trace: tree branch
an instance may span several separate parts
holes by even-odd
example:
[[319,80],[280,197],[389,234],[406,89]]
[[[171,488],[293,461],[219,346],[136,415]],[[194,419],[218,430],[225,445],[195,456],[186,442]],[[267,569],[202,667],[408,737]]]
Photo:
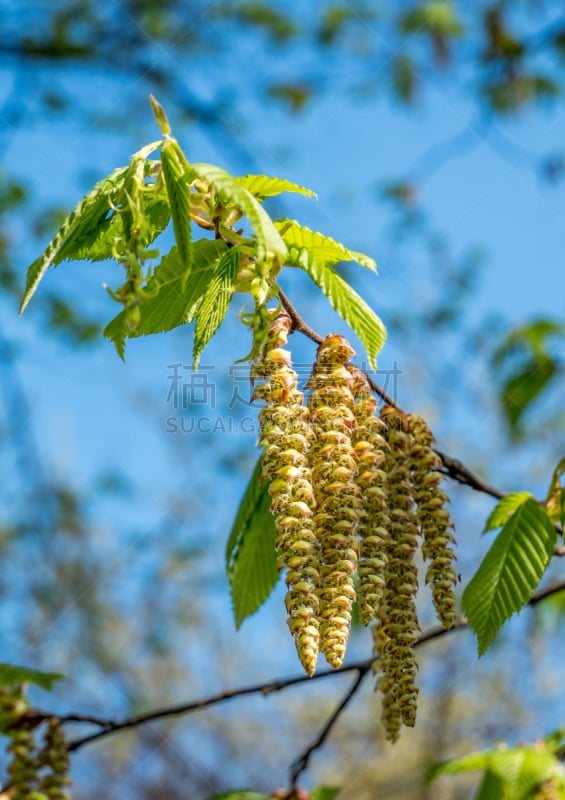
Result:
[[[120,721],[76,714],[68,715],[45,713],[44,718],[56,716],[63,722],[81,722],[94,724],[100,726],[101,730],[70,742],[68,748],[70,752],[78,750],[90,743],[122,730],[135,728],[153,721],[190,713],[225,702],[238,697],[257,694],[268,695],[296,685],[350,672],[364,673],[370,670],[377,659],[372,657],[344,666],[338,670],[328,669],[318,672],[311,678],[305,675],[258,684],[220,692],[198,700],[152,711]],[[464,617],[460,617],[453,628],[446,629],[439,625],[429,629],[418,638],[414,647],[418,648],[429,642],[468,627],[468,622]],[[553,583],[533,594],[527,605],[534,607],[548,597],[565,590],[565,579]]]
[[342,713],[353,698],[361,686],[363,680],[369,671],[368,666],[359,670],[356,678],[316,737],[313,740],[293,763],[291,766],[289,797],[296,793],[299,778],[302,773],[308,769],[309,764],[311,757],[316,750],[322,747]]

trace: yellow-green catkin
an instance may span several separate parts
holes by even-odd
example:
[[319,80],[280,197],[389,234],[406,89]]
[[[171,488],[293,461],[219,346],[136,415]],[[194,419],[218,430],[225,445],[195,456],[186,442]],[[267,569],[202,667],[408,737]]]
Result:
[[[380,413],[386,425],[386,436],[389,447],[388,466],[389,489],[388,498],[391,536],[385,575],[385,592],[379,615],[379,625],[383,642],[381,661],[383,677],[379,685],[385,692],[383,712],[396,704],[403,724],[412,728],[415,723],[418,691],[416,684],[417,664],[414,649],[419,630],[415,599],[418,587],[417,567],[414,562],[418,541],[418,531],[413,500],[409,458],[411,439],[407,431],[406,417],[403,413],[389,406],[385,406]],[[398,737],[398,732],[385,717],[383,721],[389,739],[393,741]]]
[[457,580],[457,573],[454,565],[455,555],[451,547],[455,541],[452,531],[453,527],[446,505],[449,499],[440,486],[442,478],[439,468],[441,463],[439,457],[433,450],[434,438],[426,422],[418,415],[408,415],[408,428],[412,438],[411,458],[414,499],[417,505],[417,520],[423,537],[422,552],[424,559],[430,562],[425,577],[426,583],[431,585],[433,601],[439,619],[446,628],[452,628],[456,620],[456,600],[454,590]]
[[358,470],[358,458],[352,444],[351,437],[356,425],[352,389],[353,377],[346,365],[354,352],[345,338],[333,333],[319,347],[311,378],[306,387],[312,390],[308,402],[311,413],[311,423],[315,437],[311,452],[312,478],[316,496],[317,510],[314,520],[321,547],[321,585],[319,590],[320,608],[320,648],[331,666],[338,669],[343,661],[350,632],[352,607],[356,597],[353,578],[358,562],[357,527],[362,507],[362,495],[355,481]]
[[554,778],[550,778],[542,783],[537,789],[533,800],[563,800],[563,789],[559,786],[558,781]]
[[387,551],[390,539],[390,523],[387,498],[388,482],[386,467],[388,445],[384,436],[384,423],[376,416],[377,402],[373,396],[365,373],[355,367],[350,370],[354,378],[353,393],[355,400],[354,410],[356,419],[356,427],[353,433],[352,442],[359,461],[359,469],[356,481],[362,492],[364,503],[359,517],[358,532],[360,540],[360,549],[358,569],[358,598],[360,622],[365,625],[372,621],[377,615],[384,594]]
[[39,759],[41,766],[47,768],[47,772],[40,779],[40,790],[48,800],[70,800],[70,794],[67,788],[70,782],[68,775],[69,771],[69,758],[67,746],[61,721],[54,717],[49,719],[45,733],[44,744]]
[[373,639],[373,651],[376,658],[373,667],[373,673],[380,673],[376,683],[376,689],[381,693],[382,701],[381,719],[386,739],[391,742],[397,741],[399,737],[402,723],[402,718],[390,676],[383,671],[383,663],[386,658],[385,649],[388,639],[385,633],[383,624],[384,620],[382,605],[379,609],[379,624],[373,625],[372,629]]
[[11,719],[6,729],[6,734],[11,739],[6,749],[10,755],[10,761],[8,767],[8,781],[11,788],[11,800],[31,800],[36,788],[36,782],[38,766],[33,731],[30,726],[26,725],[24,716],[29,707],[20,685],[0,686],[0,713]]
[[314,529],[315,502],[308,456],[312,438],[308,409],[303,404],[303,393],[298,390],[298,378],[291,365],[291,355],[285,347],[292,324],[289,316],[283,312],[273,319],[260,356],[254,368],[254,375],[265,380],[255,388],[254,397],[264,400],[266,405],[259,413],[261,432],[260,443],[263,447],[263,475],[268,479],[277,536],[276,547],[280,554],[279,567],[287,570],[285,578],[288,590],[285,601],[288,614],[289,629],[294,637],[299,658],[307,674],[311,676],[315,672],[319,641],[319,600],[317,594],[320,582],[319,545]]

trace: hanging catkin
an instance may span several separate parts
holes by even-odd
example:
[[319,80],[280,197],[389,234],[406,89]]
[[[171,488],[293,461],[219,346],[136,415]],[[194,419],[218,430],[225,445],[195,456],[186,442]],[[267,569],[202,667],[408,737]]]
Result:
[[308,456],[312,435],[309,420],[309,411],[303,404],[303,394],[297,389],[298,379],[291,365],[290,353],[285,349],[291,325],[291,319],[283,312],[273,319],[261,355],[254,368],[254,375],[266,381],[256,387],[254,397],[264,400],[266,405],[259,414],[261,433],[260,443],[263,447],[263,474],[269,481],[269,489],[272,499],[271,509],[275,515],[276,547],[280,554],[279,567],[286,570],[288,624],[295,641],[300,660],[308,676],[314,673],[318,654],[319,628],[318,616],[319,604],[317,593],[320,581],[319,564],[319,546],[314,530],[313,516],[315,507]]
[[356,368],[352,368],[356,424],[352,440],[359,462],[359,470],[356,481],[363,495],[363,507],[359,515],[358,533],[360,538],[360,552],[358,570],[359,583],[358,596],[360,622],[366,625],[377,616],[384,592],[387,555],[390,538],[390,523],[387,498],[388,484],[386,464],[388,445],[383,435],[385,425],[375,414],[377,403],[373,396],[365,373]]
[[385,579],[386,583],[384,598],[379,616],[379,624],[382,629],[383,647],[381,666],[384,677],[380,684],[386,691],[384,710],[393,703],[397,705],[403,724],[412,728],[415,723],[418,690],[415,684],[417,665],[414,649],[419,630],[415,601],[418,585],[417,570],[414,560],[418,542],[418,536],[410,475],[410,463],[409,459],[411,440],[407,431],[406,418],[401,412],[386,405],[381,412],[381,416],[386,425],[389,454],[388,462],[389,494],[388,498],[391,527],[391,535]]
[[10,740],[6,750],[11,756],[7,771],[9,784],[11,788],[11,800],[31,800],[35,793],[38,764],[33,729],[25,722],[25,714],[28,709],[28,703],[20,685],[0,686],[0,713],[10,720],[5,731]]
[[358,470],[358,459],[350,438],[355,427],[354,401],[352,393],[353,377],[345,365],[355,352],[345,338],[332,333],[319,347],[311,378],[307,386],[312,390],[308,402],[311,413],[311,423],[315,437],[311,452],[312,476],[317,504],[317,511],[314,519],[321,548],[320,627],[321,636],[320,647],[330,665],[336,669],[342,664],[350,631],[352,606],[356,596],[353,579],[358,559],[358,544],[356,531],[362,506],[362,495],[354,480]]
[[457,574],[454,565],[455,555],[450,545],[454,544],[453,525],[446,507],[448,499],[440,484],[443,477],[439,471],[440,459],[433,450],[434,438],[428,426],[422,417],[415,415],[408,415],[407,419],[408,429],[412,438],[412,446],[410,455],[414,496],[417,507],[417,520],[423,537],[422,552],[424,559],[430,563],[426,573],[426,583],[431,585],[433,601],[439,619],[446,628],[452,628],[456,621],[454,587],[457,580]]
[[42,777],[40,783],[40,790],[48,800],[70,800],[70,795],[67,788],[70,782],[68,777],[69,767],[69,757],[63,729],[61,722],[58,718],[52,717],[48,722],[43,745],[39,758],[40,764],[48,770]]

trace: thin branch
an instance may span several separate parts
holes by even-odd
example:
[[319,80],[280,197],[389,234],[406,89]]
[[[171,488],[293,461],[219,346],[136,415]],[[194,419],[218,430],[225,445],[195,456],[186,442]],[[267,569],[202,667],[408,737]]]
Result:
[[478,491],[489,495],[496,499],[500,499],[504,497],[505,493],[487,483],[468,468],[460,461],[436,449],[435,452],[440,458],[445,469],[445,473],[454,480]]
[[359,669],[356,679],[347,691],[327,721],[313,740],[293,763],[291,769],[289,795],[296,793],[299,778],[302,773],[308,769],[309,764],[311,757],[315,751],[322,747],[342,713],[353,698],[361,686],[364,678],[369,673],[369,668]]
[[308,325],[299,314],[290,300],[279,286],[278,290],[281,301],[285,309],[289,315],[292,321],[294,331],[302,333],[313,341],[318,344],[322,344],[324,338]]
[[[66,715],[44,714],[45,718],[56,716],[63,722],[88,722],[101,726],[102,730],[70,742],[68,751],[77,751],[87,744],[124,729],[132,729],[150,722],[190,713],[225,702],[238,697],[257,694],[268,695],[296,685],[350,672],[362,672],[371,669],[376,659],[372,657],[346,665],[338,670],[329,669],[318,672],[311,678],[305,675],[224,691],[202,699],[157,710],[121,721],[116,721],[89,716],[82,716],[78,714]],[[468,622],[464,617],[460,617],[453,628],[446,629],[439,625],[429,629],[418,638],[415,647],[420,647],[429,642],[468,627]],[[565,579],[553,583],[533,594],[527,605],[534,606],[543,600],[565,589]]]

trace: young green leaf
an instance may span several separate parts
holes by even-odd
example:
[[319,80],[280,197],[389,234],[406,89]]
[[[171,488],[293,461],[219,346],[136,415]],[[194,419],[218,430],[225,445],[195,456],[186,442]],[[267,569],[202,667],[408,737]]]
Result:
[[258,460],[244,496],[241,502],[226,548],[226,565],[231,591],[236,627],[239,628],[244,620],[258,610],[268,597],[276,584],[278,576],[275,548],[275,534],[274,519],[270,509],[270,499],[267,482],[261,480],[261,461]]
[[560,522],[561,526],[565,526],[565,487],[562,487],[562,479],[565,474],[565,457],[557,465],[552,475],[546,498],[546,509],[550,519],[554,522]]
[[485,774],[479,796],[486,800],[497,798],[501,800],[531,800],[531,792],[549,778],[560,776],[560,763],[550,751],[542,747],[527,746],[509,749],[503,748],[471,754],[461,758],[435,764],[426,772],[425,782],[428,784],[442,776],[464,772],[482,770]]
[[479,654],[483,655],[494,639],[501,626],[526,603],[541,579],[552,557],[557,534],[547,515],[534,499],[526,499],[509,518],[465,590],[462,599],[463,609],[477,637]]
[[200,239],[193,244],[193,267],[188,274],[186,268],[178,253],[178,248],[174,247],[162,260],[148,283],[147,292],[151,297],[140,305],[140,321],[135,331],[129,330],[123,310],[105,327],[104,336],[113,341],[120,356],[124,357],[125,339],[167,331],[192,321],[221,258],[228,248],[222,240]]
[[69,252],[66,256],[61,257],[61,252],[65,246],[71,243],[96,226],[103,220],[110,209],[111,204],[123,184],[123,180],[127,170],[126,166],[115,170],[107,177],[97,183],[93,189],[81,200],[75,208],[66,218],[58,231],[45,250],[43,254],[30,265],[27,272],[25,292],[20,307],[20,314],[24,311],[36,290],[41,279],[50,266],[58,263],[65,258],[70,258]]
[[163,106],[156,99],[152,93],[149,97],[155,120],[163,137],[171,134],[171,127]]
[[46,672],[15,665],[0,663],[0,684],[9,685],[23,683],[32,683],[48,691],[51,690],[55,682],[64,678],[64,675],[57,673]]
[[532,497],[531,493],[527,492],[517,492],[508,494],[500,500],[498,502],[487,519],[483,530],[483,534],[501,527],[505,524],[508,519],[527,499]]
[[191,163],[188,172],[189,180],[200,179],[205,181],[215,190],[220,202],[226,206],[231,206],[236,208],[246,215],[255,233],[257,244],[257,258],[259,262],[276,259],[282,266],[287,256],[287,251],[284,243],[270,217],[251,193],[226,171],[214,165],[199,163]]
[[293,220],[283,219],[274,222],[289,250],[293,251],[291,263],[306,269],[306,264],[312,264],[316,262],[321,262],[327,265],[334,265],[340,262],[354,261],[368,269],[376,272],[376,265],[374,260],[365,254],[349,249],[339,242],[318,232],[313,231]]
[[426,785],[430,784],[438,778],[447,775],[463,772],[481,771],[489,767],[491,752],[485,751],[467,755],[457,759],[453,759],[435,763],[428,768],[425,773],[424,780]]
[[251,174],[244,176],[235,178],[235,180],[261,202],[265,199],[286,192],[297,193],[309,197],[317,198],[317,194],[313,191],[305,187],[287,180],[263,175],[257,175]]
[[495,773],[488,770],[484,772],[484,774],[475,798],[473,800],[509,800],[508,795],[505,790],[504,781]]
[[239,790],[237,791],[232,791],[213,796],[207,800],[269,800],[269,797],[263,794],[245,790]]
[[341,790],[340,787],[319,785],[319,786],[314,787],[311,793],[311,800],[335,800],[338,796]]
[[161,150],[161,163],[173,221],[174,232],[180,258],[187,270],[191,267],[191,243],[192,239],[190,209],[190,188],[187,173],[188,164],[185,156],[175,139],[170,139],[163,146]]
[[[95,262],[114,258],[114,243],[124,236],[123,215],[117,211],[110,216],[104,212],[97,224],[71,243],[71,247],[63,247],[60,256],[60,261],[68,260],[87,260]],[[167,200],[161,196],[148,193],[144,198],[144,214],[148,227],[147,235],[141,238],[140,244],[144,247],[149,246],[166,228],[170,219],[170,212]]]
[[542,393],[559,372],[558,362],[551,356],[543,355],[538,357],[527,360],[520,369],[513,373],[503,385],[500,399],[512,433],[516,435],[520,433],[520,425],[525,412]]
[[376,358],[386,339],[386,329],[382,321],[355,290],[331,267],[318,260],[308,261],[304,260],[300,265],[327,297],[335,310],[357,335],[365,346],[371,367],[376,368]]
[[[74,250],[74,242],[80,241],[82,236],[102,222],[110,209],[114,206],[123,187],[130,168],[129,166],[117,168],[109,176],[98,182],[90,192],[82,199],[71,213],[64,220],[59,230],[49,244],[42,255],[31,264],[27,271],[25,292],[20,307],[20,314],[25,310],[37,288],[38,284],[49,267],[72,257]],[[145,159],[163,143],[159,141],[145,146],[131,157],[130,166],[136,159]]]
[[196,369],[202,352],[205,347],[218,330],[227,312],[234,291],[240,259],[240,253],[235,247],[223,254],[212,278],[207,287],[197,313],[193,352],[194,369]]

